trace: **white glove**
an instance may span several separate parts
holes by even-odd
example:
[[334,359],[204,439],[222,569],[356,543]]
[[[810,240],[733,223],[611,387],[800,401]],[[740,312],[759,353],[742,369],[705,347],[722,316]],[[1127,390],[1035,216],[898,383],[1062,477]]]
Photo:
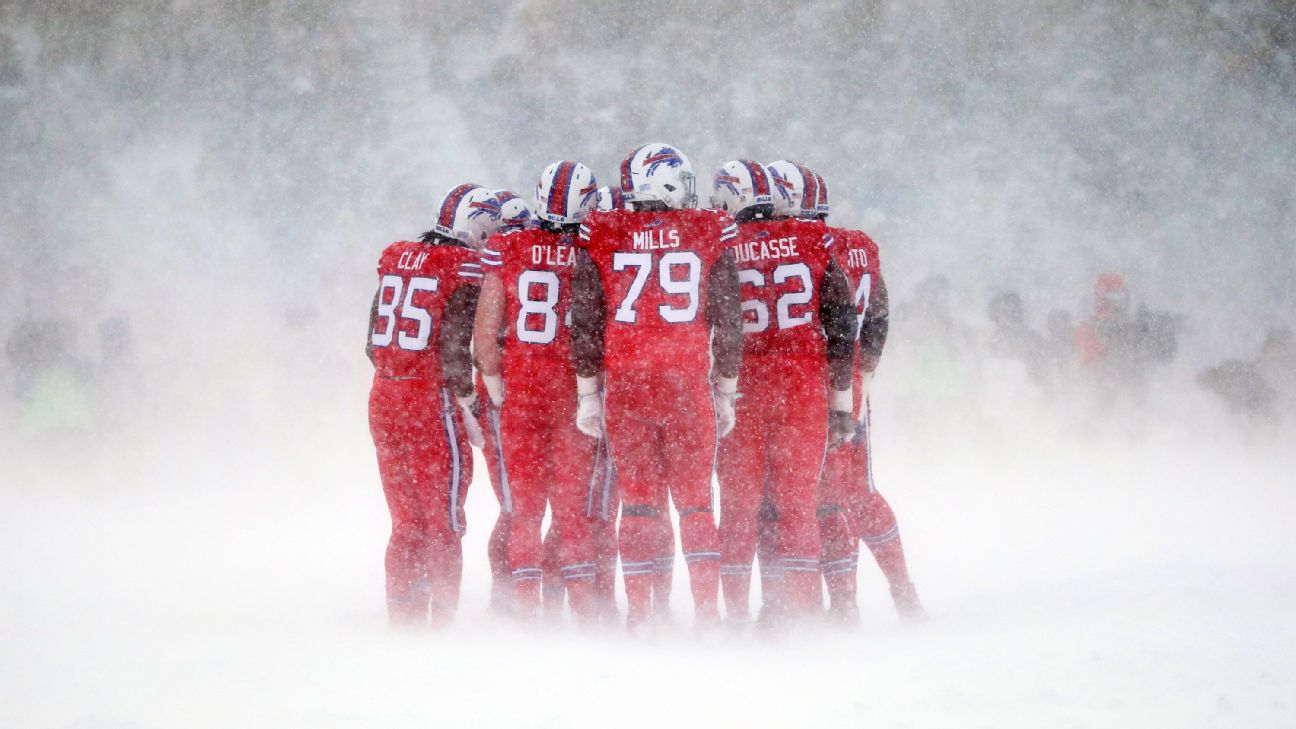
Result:
[[857,379],[856,386],[860,388],[861,404],[859,416],[859,421],[862,422],[867,418],[868,410],[868,400],[871,386],[874,376],[874,372],[862,372]]
[[830,446],[835,448],[849,442],[855,434],[855,422],[851,416],[854,401],[852,387],[845,390],[833,390],[830,403],[829,424],[829,436]]
[[716,380],[713,388],[714,396],[717,437],[725,437],[732,431],[736,423],[736,401],[740,396],[737,391],[737,378],[725,378],[721,377]]
[[457,397],[456,399],[461,410],[463,426],[470,445],[479,449],[484,448],[485,440],[478,419],[480,408],[476,395],[472,394],[466,397]]
[[577,376],[578,407],[576,417],[577,428],[583,433],[591,437],[600,439],[604,437],[603,415],[604,415],[602,398],[596,377],[583,377]]
[[489,398],[492,404],[497,408],[501,407],[504,397],[504,391],[501,375],[488,375],[483,373],[482,378]]

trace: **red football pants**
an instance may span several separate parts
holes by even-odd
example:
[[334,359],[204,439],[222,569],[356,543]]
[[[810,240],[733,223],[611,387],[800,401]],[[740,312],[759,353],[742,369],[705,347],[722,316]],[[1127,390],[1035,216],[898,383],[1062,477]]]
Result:
[[482,378],[478,374],[476,388],[479,401],[485,405],[478,420],[485,442],[482,450],[488,469],[488,475],[499,506],[499,512],[488,542],[488,559],[491,575],[491,593],[490,604],[493,611],[511,611],[512,595],[511,575],[508,560],[508,537],[511,525],[512,500],[507,475],[500,470],[503,456],[500,439],[498,410],[491,404]]
[[[654,599],[664,607],[663,595],[654,595],[654,575],[662,575],[673,562],[674,546],[669,530],[668,496],[679,513],[681,539],[698,621],[712,622],[718,618],[717,605],[719,552],[712,500],[711,482],[715,450],[715,418],[708,377],[662,369],[658,370],[636,370],[608,373],[606,388],[606,430],[622,501],[619,545],[629,612],[628,623],[634,625],[648,618]],[[660,581],[657,592],[665,588]]]
[[820,488],[819,517],[823,548],[821,568],[833,611],[852,612],[856,604],[858,551],[857,541],[864,541],[887,580],[894,598],[899,602],[909,599],[913,592],[897,521],[892,509],[876,488],[871,457],[870,419],[865,402],[865,415],[851,442],[830,452]]
[[777,516],[778,526],[775,560],[777,578],[771,582],[776,594],[765,602],[792,614],[808,613],[814,606],[820,555],[820,539],[816,517],[817,489],[826,451],[828,406],[823,362],[771,355],[748,357],[744,362],[739,384],[744,396],[738,400],[737,423],[732,434],[721,443],[718,464],[721,500],[720,531],[724,594],[727,613],[734,618],[748,617],[751,567],[756,548],[757,513],[768,483],[768,498]]
[[541,582],[544,572],[541,527],[547,505],[551,509],[558,536],[558,561],[573,613],[586,622],[598,617],[594,596],[595,552],[591,534],[591,521],[586,515],[589,492],[598,475],[594,470],[597,441],[581,433],[575,426],[575,377],[571,372],[559,372],[547,377],[528,378],[526,387],[513,386],[500,410],[500,430],[504,456],[503,463],[513,507],[508,543],[509,562],[514,588],[515,610],[525,618],[538,617],[541,604]]
[[388,615],[392,624],[441,624],[451,619],[457,609],[462,567],[461,538],[465,528],[463,500],[472,475],[472,463],[467,440],[460,423],[458,409],[447,391],[432,388],[425,379],[389,379],[376,376],[370,393],[369,418],[381,478],[393,525],[385,560]]

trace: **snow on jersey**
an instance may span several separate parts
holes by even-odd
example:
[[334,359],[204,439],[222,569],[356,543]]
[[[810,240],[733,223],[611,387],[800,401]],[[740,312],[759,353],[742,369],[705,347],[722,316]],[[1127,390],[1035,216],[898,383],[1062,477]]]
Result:
[[837,228],[829,228],[838,244],[838,260],[845,272],[851,287],[856,316],[856,332],[857,338],[870,302],[871,294],[880,274],[880,264],[877,244],[866,234],[860,231]]
[[744,356],[779,355],[807,356],[826,363],[826,340],[820,314],[821,283],[834,256],[834,238],[823,224],[804,220],[786,219],[741,224],[733,249],[736,255],[742,304],[744,343]]
[[601,278],[605,300],[604,362],[607,368],[640,368],[667,365],[673,369],[706,373],[710,367],[710,326],[707,318],[708,282],[710,272],[737,234],[732,217],[721,211],[690,209],[659,212],[618,210],[589,213],[579,234]]
[[376,375],[384,377],[428,378],[432,387],[441,388],[440,352],[439,343],[445,308],[452,294],[462,285],[479,285],[482,277],[481,265],[475,252],[457,245],[431,244],[414,241],[401,241],[392,244],[383,252],[378,265],[379,288],[374,327],[370,336]]
[[503,348],[503,371],[506,382],[522,373],[523,378],[538,372],[552,372],[555,366],[565,372],[573,368],[571,348],[571,292],[576,250],[573,237],[539,229],[532,229],[496,235],[488,241],[482,253],[481,263],[500,278],[505,293]]

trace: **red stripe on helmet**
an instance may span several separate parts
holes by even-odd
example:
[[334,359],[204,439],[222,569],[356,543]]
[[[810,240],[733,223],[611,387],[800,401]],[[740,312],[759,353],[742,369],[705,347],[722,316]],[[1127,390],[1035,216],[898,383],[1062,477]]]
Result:
[[753,180],[753,187],[755,195],[760,196],[769,196],[771,192],[769,180],[765,169],[759,164],[750,160],[743,160],[742,163],[747,169]]
[[631,173],[631,168],[632,160],[643,147],[639,147],[634,149],[626,156],[621,165],[620,170],[621,191],[626,194],[633,192],[633,185]]
[[815,176],[818,187],[817,204],[826,206],[828,203],[828,188],[822,176],[816,172]]
[[465,183],[453,189],[446,197],[443,202],[438,219],[438,226],[448,229],[452,229],[457,208],[466,194],[478,186],[471,183]]
[[547,212],[552,215],[556,215],[565,217],[567,213],[567,200],[574,171],[575,163],[568,161],[560,162],[558,169],[555,172],[547,205]]
[[815,175],[808,167],[798,164],[797,166],[803,178],[803,196],[801,204],[802,211],[807,211],[814,212],[818,194],[818,186]]

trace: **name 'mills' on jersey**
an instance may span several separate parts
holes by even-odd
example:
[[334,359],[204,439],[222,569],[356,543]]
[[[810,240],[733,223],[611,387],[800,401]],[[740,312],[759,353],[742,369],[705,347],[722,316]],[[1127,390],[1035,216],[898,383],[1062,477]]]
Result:
[[488,269],[493,269],[503,284],[504,298],[503,370],[506,381],[511,373],[552,372],[555,365],[567,370],[573,367],[571,348],[571,319],[572,279],[576,250],[574,236],[538,229],[508,232],[492,237],[483,249],[481,262]]
[[426,378],[437,388],[441,387],[440,339],[446,306],[452,294],[463,285],[480,285],[482,278],[481,265],[475,252],[458,245],[401,241],[392,244],[384,250],[377,268],[379,287],[373,313],[374,324],[370,337],[376,376],[393,378]]
[[749,222],[741,225],[733,249],[736,256],[742,304],[744,356],[769,354],[804,356],[824,361],[827,346],[823,323],[820,319],[822,283],[834,258],[834,237],[823,223],[794,219]]
[[710,366],[710,325],[707,315],[709,275],[738,233],[732,217],[722,211],[689,209],[656,212],[619,210],[589,213],[580,229],[580,238],[602,281],[606,312],[603,349],[607,368],[658,366],[666,362],[675,368],[708,373]]

